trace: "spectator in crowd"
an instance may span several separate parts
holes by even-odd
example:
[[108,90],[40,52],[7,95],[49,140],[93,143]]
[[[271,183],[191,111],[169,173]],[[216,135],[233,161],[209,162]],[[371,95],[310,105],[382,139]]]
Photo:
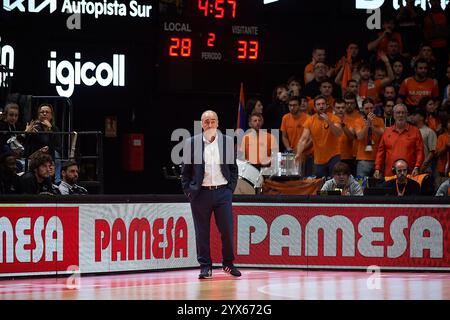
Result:
[[360,79],[358,84],[359,90],[359,94],[363,99],[368,98],[372,98],[376,104],[378,103],[380,94],[383,88],[391,83],[394,79],[393,71],[389,61],[385,54],[381,54],[380,59],[384,62],[387,71],[387,75],[384,79],[372,80],[371,75],[370,65],[366,64],[362,64],[360,71]]
[[363,117],[355,121],[355,132],[358,143],[356,158],[357,166],[356,175],[360,177],[365,177],[372,176],[374,169],[374,163],[380,138],[384,131],[384,124],[383,120],[375,115],[374,112],[375,107],[372,99],[368,98],[363,101]]
[[433,52],[431,46],[427,44],[422,44],[419,52],[417,56],[413,57],[411,60],[411,64],[410,64],[412,68],[414,67],[415,63],[418,59],[424,59],[428,64],[428,72],[427,76],[430,78],[436,78],[437,76],[436,68],[437,68],[436,64],[436,60],[433,54]]
[[397,96],[397,92],[395,91],[395,87],[391,85],[388,85],[382,90],[381,101],[377,104],[375,106],[374,114],[378,116],[378,117],[382,117],[384,112],[383,106],[384,108],[385,101],[389,100],[392,101],[396,101]]
[[307,120],[304,125],[304,129],[297,148],[296,159],[300,164],[309,139],[313,140],[315,175],[318,177],[326,177],[331,175],[332,169],[336,163],[340,161],[339,146],[339,137],[342,135],[341,120],[333,114],[327,114],[326,111],[327,107],[326,98],[322,96],[319,96],[315,98],[314,102],[316,113]]
[[[305,85],[305,87],[303,91],[303,95],[307,96],[308,98],[313,99],[320,94],[320,86],[323,80],[330,78],[327,76],[329,68],[323,63],[316,63],[314,66],[314,79]],[[334,98],[340,98],[342,90],[340,86],[333,82],[333,92]]]
[[58,187],[61,194],[64,195],[83,195],[88,194],[88,191],[84,188],[78,185],[77,185],[79,174],[79,169],[78,164],[74,161],[70,160],[62,164],[61,169],[61,176],[62,180]]
[[437,139],[436,133],[425,124],[426,112],[422,109],[417,108],[413,113],[412,122],[420,131],[422,136],[424,147],[424,160],[420,169],[420,173],[432,173],[432,169],[434,169],[433,160],[435,155]]
[[448,55],[448,44],[449,30],[447,24],[446,15],[442,9],[440,0],[430,0],[430,9],[425,15],[423,27],[424,39],[431,47],[436,58],[438,75],[437,76],[438,81],[443,81],[445,75],[445,71],[444,69],[448,63],[449,56]]
[[394,161],[392,169],[392,174],[396,176],[395,178],[384,182],[382,186],[390,190],[388,194],[395,196],[411,196],[420,194],[420,187],[419,183],[414,180],[407,177],[408,171],[408,163],[403,159],[398,159]]
[[261,100],[253,98],[249,99],[248,99],[246,104],[245,107],[245,111],[248,117],[254,113],[256,113],[263,114],[264,110],[264,107],[261,101]]
[[333,168],[332,175],[333,173],[333,178],[325,182],[320,191],[335,191],[337,190],[341,192],[341,195],[350,196],[363,196],[363,191],[361,185],[355,180],[350,171],[350,167],[346,163],[342,162],[337,162]]
[[[52,104],[44,103],[39,106],[37,110],[37,119],[30,122],[26,129],[27,134],[25,141],[25,156],[28,157],[36,151],[43,147],[47,146],[49,155],[56,161],[56,152],[61,153],[61,137],[57,134],[53,134],[50,132],[59,132],[60,130],[56,126],[54,122],[54,110]],[[36,135],[39,132],[44,132]]]
[[449,196],[450,194],[450,178],[448,178],[440,185],[436,193],[436,196]]
[[392,67],[395,61],[401,61],[403,65],[407,67],[406,73],[407,71],[408,73],[409,65],[409,59],[405,58],[401,53],[400,49],[400,45],[396,39],[390,39],[388,42],[387,50],[386,51],[386,55]]
[[8,103],[5,107],[3,113],[3,117],[0,121],[0,131],[9,132],[7,133],[0,134],[0,155],[7,152],[11,151],[16,155],[17,169],[18,172],[23,172],[25,168],[24,167],[24,162],[20,160],[23,158],[24,147],[23,145],[25,140],[22,134],[10,133],[16,131],[25,131],[25,126],[18,121],[19,115],[19,106],[15,103]]
[[414,69],[415,74],[411,77],[406,78],[403,82],[400,88],[398,96],[397,103],[405,103],[408,108],[408,111],[411,112],[418,107],[420,99],[426,96],[430,96],[437,100],[439,95],[439,91],[438,82],[434,79],[432,79],[427,76],[428,72],[428,63],[423,59],[418,59],[415,64]]
[[353,94],[355,100],[354,104],[352,104],[354,110],[357,112],[362,109],[362,103],[363,99],[359,96],[358,83],[356,80],[352,79],[348,81],[347,86],[346,92],[344,94],[344,99],[347,104],[347,97],[346,99],[347,94]]
[[395,124],[384,131],[379,143],[375,163],[375,168],[374,177],[379,180],[382,176],[381,171],[384,165],[384,176],[389,176],[393,173],[391,169],[396,159],[405,159],[408,163],[412,163],[414,166],[412,169],[412,175],[414,176],[419,174],[419,169],[422,165],[424,159],[423,144],[423,140],[419,129],[407,123],[407,107],[403,104],[397,104],[394,108],[394,116]]
[[[304,129],[303,125],[310,116],[305,112],[306,101],[306,97],[294,97],[289,98],[289,108],[290,112],[283,116],[282,123],[280,129],[282,136],[282,140],[284,147],[287,152],[296,152],[298,142],[302,134]],[[308,149],[312,149],[312,141]]]
[[399,1],[400,8],[397,14],[396,19],[399,31],[402,36],[404,47],[404,51],[407,53],[412,53],[417,52],[419,44],[421,43],[422,37],[422,25],[423,17],[424,13],[421,7],[415,5],[415,0],[406,0],[406,5],[403,5],[403,1]]
[[292,76],[287,80],[287,84],[289,95],[289,97],[298,97],[301,95],[301,91],[302,87],[299,78],[298,80],[296,76]]
[[393,116],[393,109],[395,105],[395,101],[393,100],[387,100],[384,102],[383,111],[383,116],[384,124],[385,128],[391,127],[395,122],[395,120]]
[[442,123],[437,111],[438,106],[433,98],[429,96],[428,96],[421,98],[418,105],[418,109],[423,110],[426,112],[426,116],[425,123],[428,127],[435,131],[435,132],[437,136],[443,132],[445,128],[442,128]]
[[352,79],[358,79],[359,77],[359,71],[360,67],[363,62],[363,58],[362,60],[360,53],[359,46],[358,44],[354,42],[350,42],[347,48],[347,54],[340,59],[337,63],[335,69],[337,74],[338,74],[343,71],[343,67],[348,56],[350,59],[350,67],[352,75]]
[[258,168],[265,166],[269,166],[271,163],[271,154],[278,152],[278,146],[276,137],[269,133],[265,130],[261,130],[264,122],[263,116],[258,113],[253,113],[250,117],[248,122],[249,128],[243,137],[239,152],[239,158],[249,161],[251,164]]
[[17,175],[16,154],[10,151],[7,151],[0,156],[0,194],[17,194],[21,193],[19,176]]
[[395,39],[399,45],[399,51],[403,53],[403,43],[401,35],[399,32],[394,31],[395,27],[395,19],[389,16],[385,16],[383,20],[382,26],[383,30],[377,34],[377,38],[368,44],[368,50],[376,53],[379,58],[383,53],[387,52],[387,48],[390,40]]
[[[341,119],[341,126],[344,133],[340,136],[339,143],[339,151],[341,158],[341,162],[346,163],[349,167],[352,174],[355,170],[355,160],[353,154],[353,146],[355,137],[354,126],[355,118],[354,116],[353,103],[349,103],[348,106],[345,100],[337,99],[334,105],[334,115]],[[347,97],[352,94],[348,94]]]
[[[290,112],[283,117],[280,130],[282,135],[282,141],[286,151],[296,153],[299,140],[304,130],[304,125],[307,119],[310,117],[307,113],[307,101],[306,97],[302,96],[300,97],[291,97],[289,101],[289,108]],[[313,150],[312,141],[310,140],[306,143],[306,147],[303,153],[304,157],[302,163],[301,173],[305,176],[311,176],[313,171]]]
[[[319,89],[320,93],[319,95],[325,97],[327,100],[327,108],[326,112],[330,114],[333,110],[334,103],[333,92],[333,82],[328,78],[325,79],[321,81]],[[314,104],[314,100],[310,99],[308,103],[308,113],[312,115],[315,111]]]
[[442,109],[445,113],[450,114],[450,65],[448,65],[446,71],[446,79],[447,85],[445,86],[443,94]]
[[[314,49],[313,47],[312,56],[312,61],[307,65],[306,66],[304,70],[304,79],[305,85],[312,81],[312,80],[316,78],[315,72],[314,71],[317,64],[320,63],[326,64],[326,49],[322,47],[318,46],[317,45]],[[335,69],[330,69],[327,65],[326,72],[326,76],[329,77],[333,74],[334,70]]]
[[450,118],[448,118],[446,122],[446,130],[442,134],[438,136],[436,147],[436,152],[435,156],[437,160],[436,170],[440,177],[448,177],[448,173],[450,169]]
[[392,86],[394,86],[396,92],[398,93],[400,89],[402,83],[406,77],[407,76],[407,72],[405,69],[403,62],[399,60],[397,60],[393,62],[392,67],[394,74],[394,79],[391,83]]
[[49,153],[37,151],[30,158],[29,169],[31,170],[20,177],[20,186],[22,193],[29,194],[44,194],[53,195],[60,194],[59,190],[56,186],[52,184],[51,177],[51,168],[53,160]]
[[274,89],[272,97],[272,104],[268,107],[264,116],[266,123],[265,128],[270,129],[276,129],[280,128],[282,118],[285,114],[289,112],[288,104],[289,96],[288,89],[285,84],[280,84]]

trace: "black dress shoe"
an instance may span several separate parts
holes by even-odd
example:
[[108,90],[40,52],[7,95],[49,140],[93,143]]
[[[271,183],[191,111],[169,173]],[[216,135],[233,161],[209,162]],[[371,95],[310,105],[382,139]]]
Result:
[[223,269],[225,272],[231,274],[232,276],[239,277],[241,276],[241,272],[234,266],[224,266]]
[[203,266],[202,268],[201,266],[201,271],[199,275],[199,279],[204,279],[211,278],[212,276],[212,268],[208,266]]

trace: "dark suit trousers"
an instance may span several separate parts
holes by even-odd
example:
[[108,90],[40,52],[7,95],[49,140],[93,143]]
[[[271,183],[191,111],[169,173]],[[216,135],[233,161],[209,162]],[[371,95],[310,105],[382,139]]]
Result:
[[210,231],[211,217],[213,212],[218,229],[221,235],[222,249],[222,264],[225,266],[231,266],[234,260],[233,245],[233,230],[232,207],[232,190],[226,187],[215,190],[209,190],[201,189],[191,202],[191,206],[196,236],[197,258],[201,266],[212,266],[210,251]]

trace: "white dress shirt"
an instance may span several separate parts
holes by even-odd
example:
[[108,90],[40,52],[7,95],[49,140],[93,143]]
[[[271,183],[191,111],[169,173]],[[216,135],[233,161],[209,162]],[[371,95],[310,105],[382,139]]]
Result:
[[203,181],[202,186],[211,186],[226,185],[228,182],[222,174],[220,164],[221,164],[217,135],[213,142],[209,142],[203,135],[204,147],[204,156],[205,168],[204,177]]

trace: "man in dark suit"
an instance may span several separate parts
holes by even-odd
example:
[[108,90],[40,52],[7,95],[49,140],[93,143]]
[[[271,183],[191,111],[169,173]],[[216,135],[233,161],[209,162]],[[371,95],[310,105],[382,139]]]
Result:
[[191,205],[196,236],[197,258],[201,268],[199,279],[211,278],[212,274],[212,262],[210,254],[210,223],[212,212],[214,213],[216,224],[221,235],[222,245],[222,263],[224,271],[238,277],[242,275],[233,264],[234,257],[233,240],[232,195],[236,186],[238,177],[238,171],[233,139],[220,133],[217,129],[219,123],[217,114],[213,111],[208,110],[201,115],[201,122],[203,133],[188,139],[183,149],[182,188],[189,200]]

